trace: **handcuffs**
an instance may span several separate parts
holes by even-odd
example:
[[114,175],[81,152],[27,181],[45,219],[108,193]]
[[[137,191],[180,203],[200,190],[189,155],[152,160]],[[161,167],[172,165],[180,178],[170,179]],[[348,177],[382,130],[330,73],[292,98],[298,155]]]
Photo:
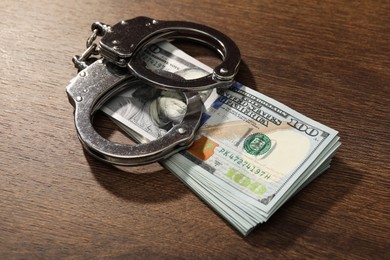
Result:
[[[66,89],[69,100],[74,108],[75,127],[79,138],[85,150],[95,157],[111,164],[132,166],[152,163],[166,158],[190,146],[194,139],[195,133],[199,126],[204,107],[198,91],[214,88],[227,88],[232,84],[240,63],[240,53],[238,48],[232,40],[222,33],[210,27],[190,22],[178,21],[160,21],[145,17],[135,17],[137,18],[122,21],[112,26],[97,22],[91,25],[92,32],[87,41],[87,50],[80,56],[74,56],[73,62],[79,71],[78,75],[72,79]],[[93,126],[93,117],[96,111],[111,97],[124,89],[129,81],[134,81],[134,78],[151,86],[162,89],[176,91],[182,91],[187,105],[187,110],[182,121],[174,126],[163,136],[150,142],[131,145],[117,143],[107,140],[97,133]],[[146,68],[139,56],[149,45],[164,40],[173,40],[182,39],[192,40],[209,46],[220,54],[222,61],[210,74],[200,78],[188,80],[178,77],[166,77],[155,73]],[[91,55],[99,55],[102,56],[91,63]],[[93,43],[98,36],[102,37],[99,44]]]

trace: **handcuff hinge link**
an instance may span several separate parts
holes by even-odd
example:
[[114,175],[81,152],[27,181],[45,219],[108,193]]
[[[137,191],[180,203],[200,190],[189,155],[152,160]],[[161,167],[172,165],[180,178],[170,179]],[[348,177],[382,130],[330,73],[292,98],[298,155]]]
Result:
[[111,26],[108,25],[100,22],[94,22],[91,26],[92,33],[96,31],[96,35],[99,36],[104,36],[106,33],[111,31]]
[[74,56],[72,60],[75,66],[78,70],[79,71],[83,70],[90,65],[93,61],[91,61],[91,56],[94,55],[99,55],[100,51],[100,49],[96,43],[94,43],[98,36],[104,36],[107,32],[111,31],[111,27],[110,26],[100,22],[96,22],[92,24],[91,29],[92,31],[88,38],[86,42],[86,49],[81,56],[77,55]]
[[77,55],[74,56],[72,60],[72,61],[74,64],[74,65],[78,70],[79,71],[84,70],[89,65],[88,61],[92,55],[95,55],[96,51],[98,54],[97,45],[96,43],[92,43],[82,54],[81,56]]
[[98,32],[98,29],[93,29],[86,42],[86,48],[89,48],[93,43],[96,39],[98,35],[97,36]]

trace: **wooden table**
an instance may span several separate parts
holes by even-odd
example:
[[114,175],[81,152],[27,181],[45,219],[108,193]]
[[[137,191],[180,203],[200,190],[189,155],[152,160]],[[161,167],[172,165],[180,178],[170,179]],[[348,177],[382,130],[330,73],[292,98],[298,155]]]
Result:
[[[390,6],[388,1],[365,1],[361,3],[337,0],[331,1],[189,1],[96,1],[2,0],[0,4],[0,157],[0,258],[40,259],[45,258],[211,258],[342,258],[383,259],[389,257],[390,227],[389,186],[390,90]],[[95,160],[83,152],[73,126],[73,110],[66,97],[65,86],[76,73],[70,58],[82,52],[92,22],[97,20],[110,24],[137,16],[147,16],[163,20],[185,20],[205,24],[220,30],[231,37],[241,49],[243,63],[238,77],[239,81],[340,132],[343,144],[332,164],[331,168],[283,206],[267,223],[260,226],[247,237],[242,237],[182,183],[157,163],[147,166],[119,169]],[[108,130],[107,135],[120,135],[116,131]]]

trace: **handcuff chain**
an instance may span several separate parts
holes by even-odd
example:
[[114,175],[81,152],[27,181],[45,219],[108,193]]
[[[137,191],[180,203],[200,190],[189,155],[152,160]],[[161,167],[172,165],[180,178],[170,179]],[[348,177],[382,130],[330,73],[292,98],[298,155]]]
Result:
[[90,65],[93,61],[94,60],[90,57],[93,55],[99,55],[100,51],[96,43],[94,43],[98,35],[98,29],[93,29],[86,42],[86,50],[80,55],[82,56],[76,55],[74,56],[72,60],[74,64],[74,65],[78,70],[79,71],[83,70]]

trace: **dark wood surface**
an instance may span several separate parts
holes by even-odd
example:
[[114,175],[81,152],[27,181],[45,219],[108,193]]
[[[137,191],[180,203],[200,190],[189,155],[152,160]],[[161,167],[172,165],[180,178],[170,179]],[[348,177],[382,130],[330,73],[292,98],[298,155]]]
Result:
[[[211,1],[207,0],[189,1],[98,1],[1,0],[0,7],[0,259],[19,258],[173,258],[343,258],[384,259],[389,257],[390,227],[389,186],[390,90],[390,6],[388,1]],[[124,169],[118,169],[95,160],[83,152],[73,125],[73,109],[66,98],[65,89],[68,81],[77,74],[71,62],[71,56],[82,53],[91,23],[98,20],[110,24],[138,16],[147,16],[163,20],[185,20],[205,24],[220,30],[231,37],[241,49],[243,63],[237,80],[339,131],[343,145],[336,155],[331,168],[283,206],[267,223],[260,226],[247,237],[242,237],[176,178],[158,164]],[[103,130],[113,138],[123,138],[117,130]],[[98,119],[105,125],[105,119]]]

